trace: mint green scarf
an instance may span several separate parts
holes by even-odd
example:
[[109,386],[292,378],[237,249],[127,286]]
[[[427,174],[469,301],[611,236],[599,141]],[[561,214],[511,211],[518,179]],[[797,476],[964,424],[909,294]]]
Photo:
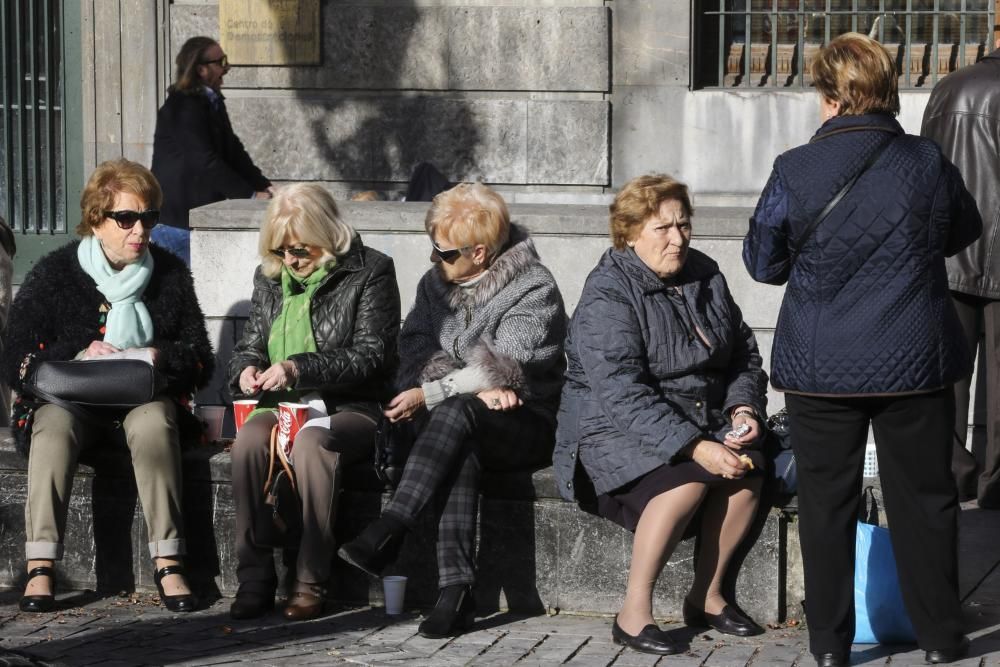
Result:
[[154,261],[148,249],[139,260],[119,271],[114,270],[109,263],[97,238],[91,235],[83,238],[78,247],[77,257],[81,267],[95,282],[98,290],[111,305],[106,319],[104,341],[121,349],[145,347],[154,339],[153,323],[147,308],[141,298],[152,277],[154,266]]
[[[287,360],[291,355],[318,351],[311,323],[311,300],[332,267],[331,262],[302,279],[295,276],[286,265],[282,268],[281,283],[283,300],[281,311],[272,324],[268,340],[268,356],[272,364]],[[271,392],[262,398],[257,409],[251,413],[250,417],[275,406],[281,401],[296,401],[299,397],[298,391],[290,390],[281,392]]]

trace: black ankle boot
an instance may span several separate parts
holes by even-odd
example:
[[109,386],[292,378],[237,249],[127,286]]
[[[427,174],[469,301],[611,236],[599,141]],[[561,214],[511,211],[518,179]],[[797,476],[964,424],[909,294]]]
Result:
[[475,620],[475,605],[472,595],[470,585],[458,584],[442,588],[435,606],[431,613],[418,627],[418,633],[425,638],[437,639],[456,635],[470,628]]
[[407,529],[399,520],[387,515],[383,516],[365,528],[359,536],[342,546],[337,553],[341,559],[373,576],[378,577],[387,566],[396,560]]

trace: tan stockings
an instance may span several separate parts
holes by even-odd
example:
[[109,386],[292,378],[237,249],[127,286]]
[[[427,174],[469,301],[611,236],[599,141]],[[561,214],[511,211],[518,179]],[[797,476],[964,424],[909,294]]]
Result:
[[694,581],[687,598],[696,606],[704,608],[708,614],[718,614],[727,603],[721,593],[721,584],[731,557],[749,529],[756,510],[761,479],[756,478],[711,489],[700,482],[685,484],[655,497],[646,505],[636,529],[625,599],[618,617],[619,626],[628,634],[638,634],[645,626],[654,622],[652,614],[652,596],[655,583],[662,569],[682,537],[688,524],[699,508],[703,506],[700,529],[701,539]]

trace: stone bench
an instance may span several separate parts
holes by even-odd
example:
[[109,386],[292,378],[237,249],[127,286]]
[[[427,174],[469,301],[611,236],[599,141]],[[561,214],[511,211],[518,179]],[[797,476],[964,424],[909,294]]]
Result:
[[[505,608],[526,612],[615,613],[623,595],[631,545],[631,534],[560,499],[551,467],[535,472],[485,476],[480,513],[477,598],[481,611]],[[85,461],[76,475],[66,537],[66,557],[59,567],[60,587],[111,592],[154,589],[147,539],[126,450],[108,450]],[[184,455],[184,510],[189,551],[187,561],[195,587],[210,597],[235,593],[234,517],[229,454],[218,447],[187,448]],[[735,584],[740,605],[762,623],[783,619],[787,608],[796,613],[800,585],[789,575],[788,553],[797,560],[794,517],[783,510],[771,510],[761,516],[758,539],[745,556]],[[0,485],[6,491],[0,498],[0,550],[3,560],[0,587],[19,587],[23,581],[24,505],[26,490],[26,461],[16,453],[8,430],[0,428]],[[345,469],[337,526],[338,543],[354,535],[378,516],[387,497],[369,465]],[[394,570],[409,575],[408,603],[431,606],[436,598],[433,520],[427,518],[421,528],[409,536],[403,557]],[[691,582],[694,539],[681,544],[658,583],[656,613],[678,618],[683,597]],[[334,598],[357,603],[380,600],[378,582],[335,559],[331,589]]]

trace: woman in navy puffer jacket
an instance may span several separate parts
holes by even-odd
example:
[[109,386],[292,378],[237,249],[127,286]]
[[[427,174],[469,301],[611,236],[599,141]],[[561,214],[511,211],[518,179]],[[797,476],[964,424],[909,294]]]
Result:
[[[978,211],[959,174],[931,141],[905,134],[893,117],[900,110],[894,62],[880,44],[862,35],[848,33],[830,42],[811,65],[824,122],[810,142],[779,156],[755,211],[744,246],[744,262],[755,281],[787,285],[774,338],[771,378],[774,388],[785,391],[799,476],[800,537],[805,569],[805,594],[811,649],[819,665],[847,665],[854,632],[854,546],[864,454],[869,425],[873,427],[903,596],[919,642],[930,662],[950,662],[967,652],[957,591],[957,492],[949,467],[954,410],[952,384],[971,370],[970,355],[949,296],[944,260],[976,239],[982,229]],[[860,172],[861,176],[810,235],[806,232],[830,201]]]

